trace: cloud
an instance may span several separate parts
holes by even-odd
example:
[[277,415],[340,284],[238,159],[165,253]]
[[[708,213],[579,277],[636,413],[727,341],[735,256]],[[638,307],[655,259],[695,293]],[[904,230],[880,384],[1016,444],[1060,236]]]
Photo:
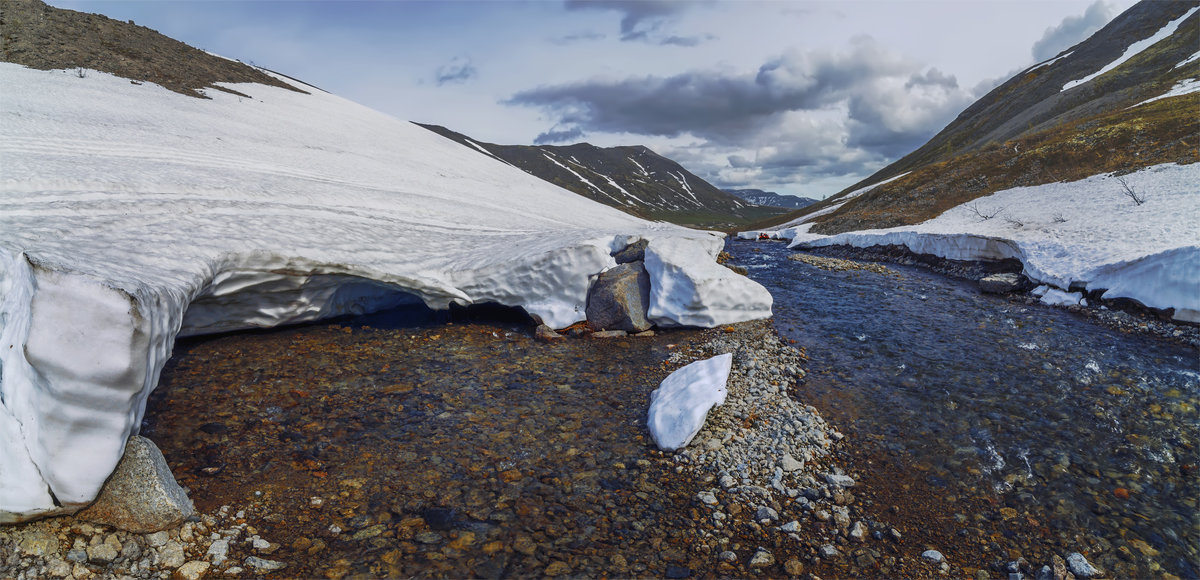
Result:
[[572,44],[582,42],[596,41],[605,39],[606,35],[601,33],[588,31],[565,35],[550,39],[550,42],[560,45]]
[[620,29],[622,41],[640,41],[654,44],[690,47],[714,38],[710,35],[694,36],[682,36],[664,33],[663,28],[669,21],[698,4],[694,1],[670,0],[566,0],[565,7],[569,10],[596,10],[615,11],[621,13]]
[[435,81],[438,86],[453,83],[464,83],[474,78],[478,75],[478,71],[467,57],[459,56],[453,58],[451,61],[438,67],[435,73]]
[[642,76],[622,78],[595,78],[571,83],[539,87],[514,94],[505,104],[536,108],[553,120],[556,128],[542,136],[564,134],[573,129],[590,133],[626,134],[631,138],[688,141],[670,151],[689,160],[688,169],[717,184],[736,185],[752,178],[756,184],[793,183],[822,178],[866,175],[923,144],[976,98],[972,91],[959,86],[956,78],[936,68],[927,68],[885,48],[869,37],[857,37],[840,51],[788,51],[749,71],[711,70],[691,71],[669,76]]
[[564,130],[558,130],[552,129],[540,134],[534,139],[534,143],[538,145],[552,143],[572,142],[577,141],[583,138],[585,134],[579,127],[572,127]]
[[1064,50],[1084,40],[1100,29],[1112,19],[1113,8],[1102,0],[1097,0],[1087,8],[1082,16],[1072,16],[1064,18],[1060,24],[1046,29],[1041,39],[1035,42],[1032,48],[1032,54],[1035,62],[1042,62],[1055,56]]

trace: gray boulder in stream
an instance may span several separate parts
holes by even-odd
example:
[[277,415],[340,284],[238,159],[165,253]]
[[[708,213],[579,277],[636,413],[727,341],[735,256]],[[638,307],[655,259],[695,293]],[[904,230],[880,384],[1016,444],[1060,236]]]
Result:
[[623,330],[629,332],[640,332],[650,329],[652,324],[647,318],[650,288],[650,279],[642,261],[622,263],[600,274],[589,291],[586,309],[586,315],[590,326],[596,330]]

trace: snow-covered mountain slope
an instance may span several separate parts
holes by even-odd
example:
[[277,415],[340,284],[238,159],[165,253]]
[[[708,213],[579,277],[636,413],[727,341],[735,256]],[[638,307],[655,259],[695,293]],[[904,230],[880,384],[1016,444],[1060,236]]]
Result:
[[[1195,136],[1200,133],[1200,59],[1200,1],[1173,2],[1142,0],[1093,35],[1054,58],[1021,71],[970,106],[926,144],[845,191],[779,219],[757,223],[753,228],[769,228],[818,211],[812,231],[826,234],[918,224],[956,206],[1005,189],[1078,180],[1107,173],[1126,172],[1164,163],[1197,163],[1200,159]],[[847,193],[866,188],[871,190],[849,201]],[[908,174],[882,187],[882,181]],[[836,204],[841,204],[835,211],[823,211]]]
[[725,192],[757,205],[785,208],[800,209],[818,202],[819,200],[778,193],[759,189],[724,189]]
[[0,523],[76,509],[94,498],[137,426],[176,336],[279,325],[419,301],[432,307],[491,302],[520,307],[555,328],[582,320],[590,278],[616,263],[610,254],[641,238],[649,240],[646,262],[653,288],[650,314],[657,324],[710,326],[770,316],[771,297],[761,286],[716,264],[721,235],[644,221],[598,204],[422,129],[320,91],[300,92],[257,84],[220,85],[238,92],[209,91],[205,100],[98,72],[40,71],[0,62],[0,385]]
[[[1066,290],[1073,285],[1106,290],[1105,298],[1130,298],[1152,308],[1173,309],[1176,319],[1200,321],[1200,167],[1196,138],[1200,131],[1200,68],[1200,3],[1140,1],[1088,39],[1054,58],[1021,72],[972,105],[928,143],[858,185],[793,214],[788,221],[757,225],[746,237],[764,232],[808,245],[848,244],[852,245],[899,244],[917,252],[957,259],[1018,258],[1030,278]],[[1125,191],[1126,184],[1146,201],[1137,203]]]
[[625,146],[602,148],[586,143],[563,146],[500,145],[473,140],[465,135],[437,125],[419,125],[438,134],[517,167],[542,179],[593,200],[642,218],[665,221],[687,226],[724,229],[740,226],[783,213],[779,208],[762,206],[723,191],[688,171],[677,163],[643,146]]
[[[804,218],[779,230],[766,232],[773,237],[793,240],[791,247],[900,245],[918,253],[960,260],[996,260],[1012,258],[1022,261],[1027,278],[1065,290],[1081,286],[1090,291],[1105,289],[1103,298],[1129,298],[1156,309],[1174,309],[1175,319],[1200,323],[1200,207],[1200,164],[1163,164],[1123,176],[1099,175],[1075,182],[1013,188],[956,207],[934,219],[912,226],[856,231],[829,236],[808,233],[813,223]],[[758,231],[740,234],[745,238],[757,238]]]

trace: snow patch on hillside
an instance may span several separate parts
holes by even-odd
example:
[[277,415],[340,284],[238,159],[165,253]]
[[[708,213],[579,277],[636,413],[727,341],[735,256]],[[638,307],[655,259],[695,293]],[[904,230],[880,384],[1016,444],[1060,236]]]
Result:
[[616,263],[611,253],[646,238],[654,320],[663,325],[715,325],[770,316],[770,296],[761,286],[715,263],[722,236],[638,219],[571,193],[433,133],[324,92],[306,94],[254,84],[226,85],[252,98],[210,90],[210,99],[196,99],[95,71],[82,78],[64,71],[39,71],[0,62],[0,331],[0,522],[74,510],[92,500],[141,422],[144,406],[178,335],[274,326],[418,302],[432,307],[493,302],[522,308],[554,328],[583,320],[590,279]]
[[1163,99],[1184,95],[1200,91],[1200,79],[1185,79],[1177,83],[1166,93],[1143,101],[1128,108],[1132,108]]
[[1090,81],[1118,67],[1160,41],[1170,37],[1186,19],[1200,10],[1200,5],[1193,8],[1179,18],[1171,21],[1150,37],[1136,42],[1129,46],[1122,55],[1099,70],[1083,78],[1066,83],[1060,91],[1065,91]]
[[[1019,259],[1024,265],[1024,274],[1031,279],[1066,291],[1074,283],[1083,283],[1088,290],[1105,289],[1104,298],[1131,298],[1153,308],[1174,308],[1177,320],[1200,321],[1200,209],[1200,164],[1166,164],[1146,168],[1120,178],[1105,174],[1070,183],[1056,183],[1008,189],[956,207],[931,220],[912,226],[852,232],[831,236],[807,233],[807,224],[771,233],[779,237],[792,240],[791,247],[902,245],[915,252],[959,260]],[[1140,206],[1125,194],[1121,179],[1146,200]],[[1000,210],[995,218],[982,221],[972,208],[988,214]]]

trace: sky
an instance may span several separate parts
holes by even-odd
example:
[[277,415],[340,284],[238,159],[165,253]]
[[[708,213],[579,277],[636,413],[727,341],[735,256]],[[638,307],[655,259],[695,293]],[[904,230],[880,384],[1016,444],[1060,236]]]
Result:
[[505,144],[567,144],[585,141],[600,146],[645,145],[721,188],[753,188],[817,198],[835,194],[923,144],[970,104],[1009,77],[1081,41],[1133,4],[1135,0],[856,0],[830,1],[684,0],[390,1],[48,0],[50,5],[133,21],[201,49],[277,71],[401,119],[442,125],[481,141]]

